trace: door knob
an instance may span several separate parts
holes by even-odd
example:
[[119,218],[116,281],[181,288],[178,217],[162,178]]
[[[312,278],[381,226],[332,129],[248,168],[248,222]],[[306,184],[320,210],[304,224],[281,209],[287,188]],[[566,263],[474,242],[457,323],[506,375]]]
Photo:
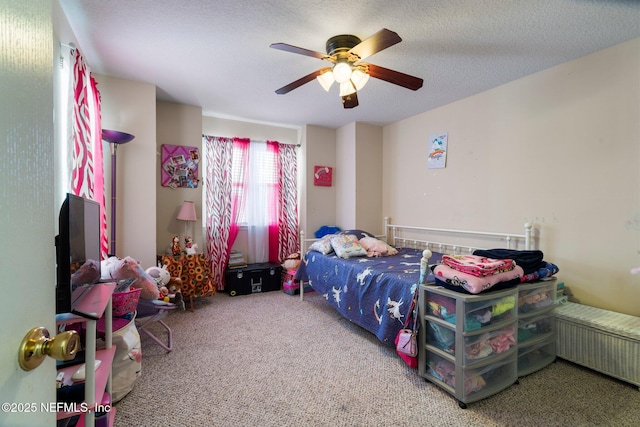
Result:
[[80,339],[77,331],[67,331],[59,334],[51,338],[47,329],[43,327],[39,327],[33,329],[26,334],[21,343],[18,357],[20,366],[24,371],[29,371],[38,367],[47,355],[57,360],[70,360],[74,358],[79,347]]

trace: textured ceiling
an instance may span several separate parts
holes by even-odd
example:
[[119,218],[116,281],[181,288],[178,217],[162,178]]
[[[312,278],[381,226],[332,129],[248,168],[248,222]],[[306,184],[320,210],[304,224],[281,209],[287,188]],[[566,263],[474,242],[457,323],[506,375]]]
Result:
[[[150,83],[156,86],[158,99],[202,107],[204,115],[292,126],[311,124],[336,128],[355,121],[379,125],[391,123],[478,93],[536,72],[640,36],[640,0],[460,0],[348,1],[256,0],[59,0],[80,47],[94,73]],[[324,53],[326,39],[338,34],[354,34],[364,39],[383,28],[397,32],[404,41],[367,58],[366,62],[423,78],[424,86],[416,92],[373,78],[358,94],[360,105],[350,111],[342,108],[336,85],[327,93],[314,80],[285,95],[276,95],[275,90],[329,63],[317,59],[268,48],[271,43],[281,42]]]

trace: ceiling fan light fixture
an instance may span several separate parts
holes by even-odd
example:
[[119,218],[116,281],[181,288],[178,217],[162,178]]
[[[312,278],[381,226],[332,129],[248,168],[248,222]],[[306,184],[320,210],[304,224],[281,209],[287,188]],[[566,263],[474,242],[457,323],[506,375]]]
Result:
[[340,95],[341,97],[345,96],[350,95],[356,92],[356,89],[352,82],[349,79],[348,81],[340,83]]
[[326,54],[283,43],[272,43],[269,47],[280,50],[311,57],[331,63],[332,65],[312,72],[276,90],[276,94],[283,95],[311,81],[316,78],[325,91],[329,91],[334,81],[338,82],[340,94],[344,108],[349,109],[359,106],[357,93],[365,86],[371,77],[391,83],[414,91],[420,89],[423,85],[423,79],[361,61],[402,41],[399,34],[384,28],[363,41],[355,35],[347,34],[336,35],[328,39],[326,43]]
[[335,80],[333,73],[331,70],[329,70],[317,76],[316,78],[325,91],[329,91],[332,85]]
[[344,62],[338,62],[333,68],[333,74],[335,81],[341,84],[350,80],[352,73],[351,67],[348,63]]
[[368,81],[370,76],[366,73],[356,68],[353,72],[351,76],[351,81],[353,84],[356,90],[360,90],[365,86]]

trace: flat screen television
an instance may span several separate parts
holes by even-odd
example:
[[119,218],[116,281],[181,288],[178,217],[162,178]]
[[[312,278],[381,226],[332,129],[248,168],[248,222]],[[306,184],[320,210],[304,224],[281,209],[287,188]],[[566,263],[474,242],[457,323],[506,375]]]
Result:
[[55,238],[57,271],[56,296],[56,313],[73,312],[73,304],[86,288],[100,280],[101,241],[100,224],[101,220],[100,206],[97,202],[71,194],[67,194],[59,213],[59,233]]

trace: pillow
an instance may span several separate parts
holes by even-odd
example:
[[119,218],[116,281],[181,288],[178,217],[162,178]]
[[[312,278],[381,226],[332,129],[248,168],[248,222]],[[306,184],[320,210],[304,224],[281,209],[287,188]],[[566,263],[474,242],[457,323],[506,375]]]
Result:
[[350,230],[346,230],[339,233],[340,234],[351,235],[355,235],[355,236],[358,240],[364,237],[373,237],[376,235],[375,234],[365,231],[357,229],[354,229]]
[[387,243],[373,237],[364,237],[358,240],[360,244],[367,252],[367,256],[371,257],[376,256],[385,256],[396,255],[398,251]]
[[335,235],[333,234],[327,235],[316,241],[309,247],[309,251],[316,251],[321,253],[325,255],[329,254],[333,252],[333,248],[331,244],[331,238]]
[[341,234],[331,237],[331,245],[337,256],[342,258],[346,258],[362,256],[366,256],[367,252],[359,243],[357,237],[354,235]]

